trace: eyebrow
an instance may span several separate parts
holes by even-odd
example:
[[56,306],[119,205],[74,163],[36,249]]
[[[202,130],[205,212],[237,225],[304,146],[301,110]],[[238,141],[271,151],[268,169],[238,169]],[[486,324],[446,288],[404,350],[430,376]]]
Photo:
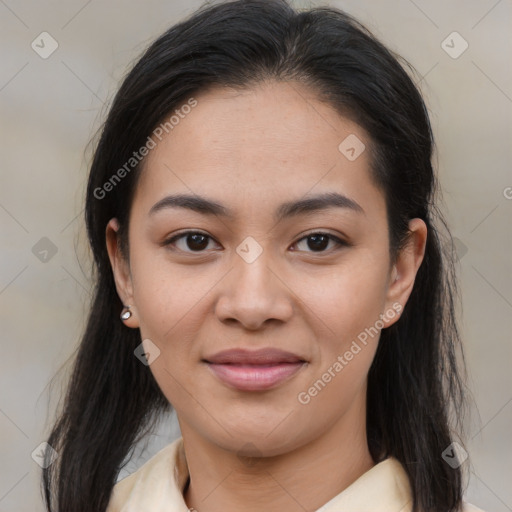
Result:
[[[280,221],[284,219],[300,215],[322,211],[335,207],[347,209],[360,214],[365,214],[363,208],[355,201],[344,195],[334,192],[330,192],[294,201],[286,202],[280,205],[275,212],[275,217],[276,221]],[[185,208],[206,215],[214,215],[234,219],[235,215],[231,210],[220,203],[198,195],[177,194],[167,196],[162,199],[152,206],[149,212],[150,216],[160,211],[170,208]]]

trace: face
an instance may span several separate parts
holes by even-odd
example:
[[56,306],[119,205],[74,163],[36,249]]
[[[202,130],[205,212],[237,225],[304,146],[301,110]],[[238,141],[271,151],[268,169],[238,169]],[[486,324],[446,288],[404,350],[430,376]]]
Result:
[[[425,233],[422,221],[412,220],[413,242],[394,264],[390,261],[385,199],[370,177],[369,138],[361,127],[342,117],[299,84],[271,82],[240,92],[218,87],[195,97],[198,104],[153,148],[147,158],[134,196],[129,223],[129,261],[124,260],[117,249],[115,219],[107,227],[107,243],[122,303],[131,305],[133,316],[125,322],[130,327],[139,328],[148,353],[158,354],[149,367],[164,394],[176,409],[183,434],[190,432],[234,452],[250,440],[263,454],[276,455],[308,443],[349,418],[364,422],[366,377],[378,344],[380,330],[397,321],[410,293],[423,253]],[[177,194],[191,196],[188,200],[176,201]]]

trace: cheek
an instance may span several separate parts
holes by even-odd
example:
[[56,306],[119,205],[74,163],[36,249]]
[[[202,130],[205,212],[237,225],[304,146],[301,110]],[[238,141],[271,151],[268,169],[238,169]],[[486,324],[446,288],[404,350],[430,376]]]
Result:
[[317,324],[323,325],[323,330],[330,341],[328,351],[341,350],[348,343],[366,329],[372,328],[379,319],[379,315],[383,312],[387,290],[387,262],[385,258],[380,259],[368,254],[359,253],[345,263],[334,268],[329,275],[325,275],[319,280],[311,277],[303,281],[301,296],[308,307],[315,315]]
[[166,344],[168,339],[176,335],[178,329],[182,334],[185,327],[190,326],[192,318],[201,312],[205,297],[214,285],[216,276],[198,272],[197,267],[179,267],[171,264],[163,258],[155,258],[141,250],[140,254],[135,254],[132,263],[132,279],[134,291],[134,297],[140,322],[141,336],[152,338],[162,346]]
[[363,407],[367,374],[374,358],[380,337],[381,324],[380,319],[385,297],[386,274],[383,266],[361,264],[348,268],[344,271],[338,270],[325,286],[316,288],[305,283],[304,289],[308,291],[308,306],[315,314],[310,316],[310,322],[317,326],[315,339],[317,360],[312,364],[310,377],[297,394],[295,399],[310,417],[322,417],[327,423],[336,421],[343,412],[348,410],[355,400],[359,400],[358,407]]
[[150,369],[162,392],[177,410],[187,410],[190,406],[190,391],[196,388],[194,372],[190,370],[199,357],[199,348],[196,343],[202,324],[201,320],[207,313],[207,304],[206,297],[216,282],[214,275],[202,274],[192,267],[178,267],[141,251],[132,258],[132,279],[142,339],[150,339],[160,350],[159,356],[151,363]]

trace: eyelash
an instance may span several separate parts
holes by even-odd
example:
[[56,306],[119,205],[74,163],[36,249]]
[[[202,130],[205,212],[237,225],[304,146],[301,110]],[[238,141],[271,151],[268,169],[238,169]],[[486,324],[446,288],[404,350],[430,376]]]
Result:
[[[324,236],[335,242],[338,246],[333,250],[337,250],[343,247],[347,247],[351,245],[349,243],[328,232],[314,231],[316,232],[311,232],[305,235],[294,243],[294,246],[303,240],[316,235]],[[176,241],[182,238],[185,238],[190,235],[201,235],[213,240],[211,236],[205,233],[198,231],[194,231],[190,230],[178,234],[163,242],[162,246],[169,246],[173,245]],[[323,254],[332,252],[333,249],[329,250],[321,251],[316,252],[314,251],[305,251],[310,252],[313,254]],[[201,254],[206,251],[180,251],[190,254]]]

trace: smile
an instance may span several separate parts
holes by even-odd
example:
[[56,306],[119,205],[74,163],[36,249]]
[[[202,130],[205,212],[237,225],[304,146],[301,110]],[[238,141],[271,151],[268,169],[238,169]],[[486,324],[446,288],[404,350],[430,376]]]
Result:
[[249,351],[238,349],[221,352],[204,360],[211,372],[222,382],[233,388],[244,391],[262,391],[276,387],[289,379],[299,371],[307,362],[294,354],[270,348],[256,351]]

